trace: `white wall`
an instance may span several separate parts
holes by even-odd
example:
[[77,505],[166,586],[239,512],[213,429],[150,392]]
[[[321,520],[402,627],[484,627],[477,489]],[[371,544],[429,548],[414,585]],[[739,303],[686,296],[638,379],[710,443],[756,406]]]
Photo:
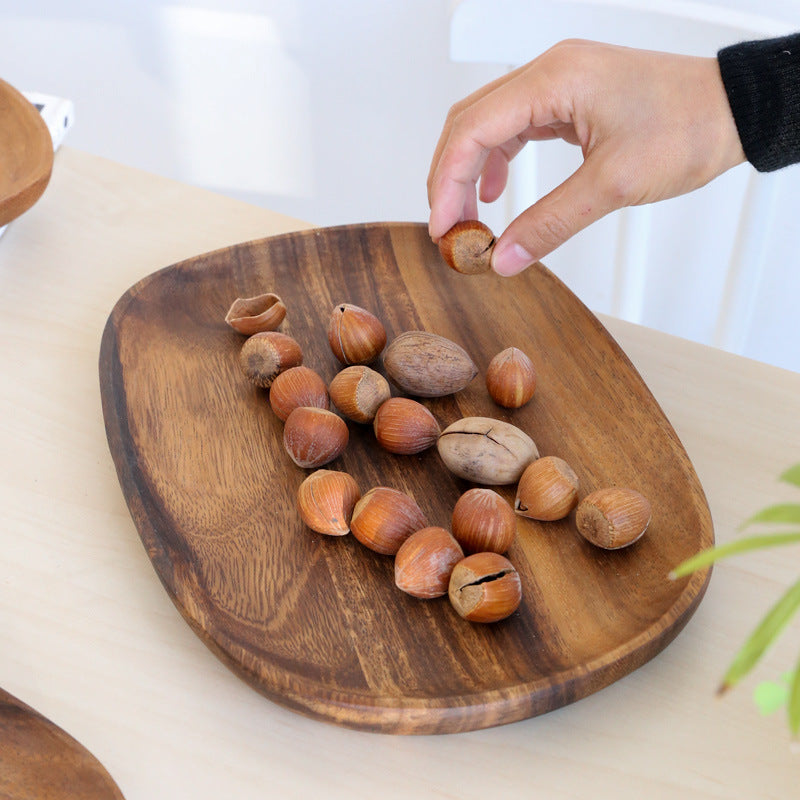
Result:
[[[449,58],[450,11],[459,4],[443,0],[227,0],[0,0],[0,76],[19,88],[67,96],[76,104],[76,123],[66,143],[126,163],[238,197],[322,225],[378,220],[426,220],[425,182],[430,158],[449,105],[506,70],[507,64],[454,62]],[[709,224],[702,193],[679,211],[679,224],[658,235],[672,266],[654,277],[643,320],[646,324],[700,341],[710,341],[709,299],[721,291],[725,265],[707,231],[711,224],[723,230],[730,220],[718,214]],[[768,257],[774,267],[765,277],[750,331],[741,353],[800,371],[800,339],[793,328],[800,291],[800,170],[793,167]],[[592,239],[574,241],[547,261],[595,311],[611,310],[607,260]],[[555,143],[539,176],[544,185],[561,181],[579,154]],[[507,219],[505,204],[483,210],[483,218],[498,231]],[[722,191],[743,184],[749,166],[726,176]],[[762,8],[756,0],[736,0],[737,9]],[[719,231],[731,252],[733,232]],[[704,277],[700,277],[693,260],[704,259]],[[770,0],[792,8],[799,0]],[[599,226],[593,236],[609,237]]]

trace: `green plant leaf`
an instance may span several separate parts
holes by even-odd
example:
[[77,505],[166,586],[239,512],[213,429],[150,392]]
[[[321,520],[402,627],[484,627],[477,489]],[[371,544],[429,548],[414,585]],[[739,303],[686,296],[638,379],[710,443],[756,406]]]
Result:
[[786,686],[774,681],[762,681],[756,687],[754,691],[753,698],[760,712],[763,716],[767,716],[773,713],[786,704],[789,692]]
[[761,510],[747,520],[741,527],[747,527],[757,523],[784,524],[800,524],[800,504],[781,503],[769,506]]
[[800,579],[784,593],[784,594],[768,612],[738,652],[723,678],[722,683],[718,691],[722,693],[737,684],[756,664],[769,646],[776,638],[791,618],[800,605]]
[[800,487],[800,463],[798,463],[788,469],[780,475],[780,480],[798,487]]
[[800,542],[800,530],[775,534],[766,534],[747,537],[701,551],[680,564],[671,572],[669,577],[673,580],[687,575],[699,569],[705,568],[720,559],[731,556],[763,548]]
[[793,737],[796,737],[800,731],[800,661],[798,661],[789,688],[787,703],[788,718],[790,731]]

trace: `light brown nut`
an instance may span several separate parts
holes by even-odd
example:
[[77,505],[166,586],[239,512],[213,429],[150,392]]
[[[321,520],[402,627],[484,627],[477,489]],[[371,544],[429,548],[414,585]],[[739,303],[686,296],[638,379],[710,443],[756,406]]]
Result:
[[516,517],[510,504],[496,491],[486,488],[473,488],[464,493],[457,501],[452,513],[451,526],[453,536],[467,553],[490,551],[501,553],[506,552],[512,544],[516,536]]
[[455,564],[464,559],[461,547],[446,529],[439,527],[428,527],[415,532],[408,537],[397,552],[395,559],[395,585],[404,592],[421,599],[430,599],[447,594],[450,576]]
[[386,487],[375,487],[366,493],[356,505],[351,521],[351,530],[356,539],[369,548],[382,554],[395,555],[404,541],[414,532],[428,526],[426,518],[414,499],[401,491]]
[[360,496],[358,485],[352,476],[344,472],[322,469],[318,469],[310,475],[301,483],[297,493],[298,508],[303,522],[314,531],[331,536],[342,536],[349,533],[350,521],[354,507]]
[[395,454],[410,455],[419,453],[435,445],[441,432],[439,424],[429,409],[420,403],[409,398],[395,397],[384,402],[377,411],[373,425],[375,436],[379,444],[388,451]]
[[284,319],[286,314],[286,308],[280,297],[273,293],[267,293],[247,298],[238,298],[233,302],[226,315],[225,320],[228,325],[238,332],[248,336],[259,332],[276,330]]
[[476,274],[488,271],[491,266],[492,251],[495,243],[495,238],[491,230],[484,224],[477,220],[465,220],[457,223],[440,238],[438,245],[440,253],[447,264],[456,271],[465,274]]
[[328,340],[332,351],[338,360],[345,365],[366,364],[374,360],[382,351],[386,343],[387,337],[384,326],[376,316],[364,308],[348,303],[339,303],[331,312],[328,329]]
[[298,366],[287,369],[276,376],[270,388],[269,401],[274,412],[281,420],[285,421],[293,409],[301,407],[314,407],[329,409],[329,397],[325,383],[321,376],[313,370],[304,366]]
[[507,422],[487,417],[465,417],[448,426],[439,437],[437,448],[446,466],[456,475],[467,480],[486,485],[501,485],[515,483],[528,465],[538,457],[538,450],[533,440],[519,428]]
[[518,515],[542,521],[553,521],[566,517],[578,502],[579,479],[567,462],[557,456],[545,456],[531,463],[524,471],[519,481],[514,508]]
[[619,549],[635,542],[643,535],[649,526],[652,512],[650,502],[638,491],[627,488],[610,487],[596,490],[585,497],[579,504],[576,511],[576,525],[582,536],[594,544],[605,549]]
[[478,372],[476,365],[463,348],[445,337],[423,331],[408,331],[395,338],[387,347],[383,357],[384,366],[391,381],[406,393],[421,397],[440,397],[457,392],[466,387]]
[[328,463],[338,457],[348,445],[349,433],[346,423],[336,414],[328,410],[311,407],[301,407],[293,410],[289,415],[284,426],[283,441],[285,449],[296,465],[302,468],[316,468]]
[[455,566],[451,574],[448,591],[450,602],[460,616],[472,622],[489,623],[501,620],[511,615],[519,607],[522,597],[521,581],[518,573],[511,562],[500,554],[490,552],[469,555]]
[[490,395],[497,404],[506,408],[518,408],[526,404],[533,396],[535,391],[537,378],[535,369],[529,357],[522,351],[514,346],[505,349],[493,357],[487,369],[486,378],[486,385]]
[[379,373],[369,367],[362,365],[353,365],[342,370],[332,379],[329,389],[331,400],[345,417],[359,423],[372,423],[379,406],[391,397],[389,382]]
[[255,334],[247,339],[242,346],[239,358],[242,369],[247,378],[261,388],[269,388],[277,375],[289,368],[302,364],[303,356],[300,346],[292,337],[275,331],[267,331]]

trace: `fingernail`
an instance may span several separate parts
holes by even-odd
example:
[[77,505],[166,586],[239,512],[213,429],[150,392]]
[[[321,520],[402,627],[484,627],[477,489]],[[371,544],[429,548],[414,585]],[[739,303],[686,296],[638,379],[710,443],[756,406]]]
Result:
[[505,276],[511,276],[520,272],[531,265],[534,261],[533,257],[519,244],[514,242],[494,248],[492,260],[492,268],[499,274]]

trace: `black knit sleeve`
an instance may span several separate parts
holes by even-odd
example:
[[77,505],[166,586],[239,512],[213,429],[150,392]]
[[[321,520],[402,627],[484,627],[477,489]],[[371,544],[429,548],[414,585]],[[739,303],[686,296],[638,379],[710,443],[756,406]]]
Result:
[[785,37],[738,44],[719,50],[718,60],[723,80],[743,148],[748,161],[758,170],[763,172],[775,170],[800,161],[800,33]]

